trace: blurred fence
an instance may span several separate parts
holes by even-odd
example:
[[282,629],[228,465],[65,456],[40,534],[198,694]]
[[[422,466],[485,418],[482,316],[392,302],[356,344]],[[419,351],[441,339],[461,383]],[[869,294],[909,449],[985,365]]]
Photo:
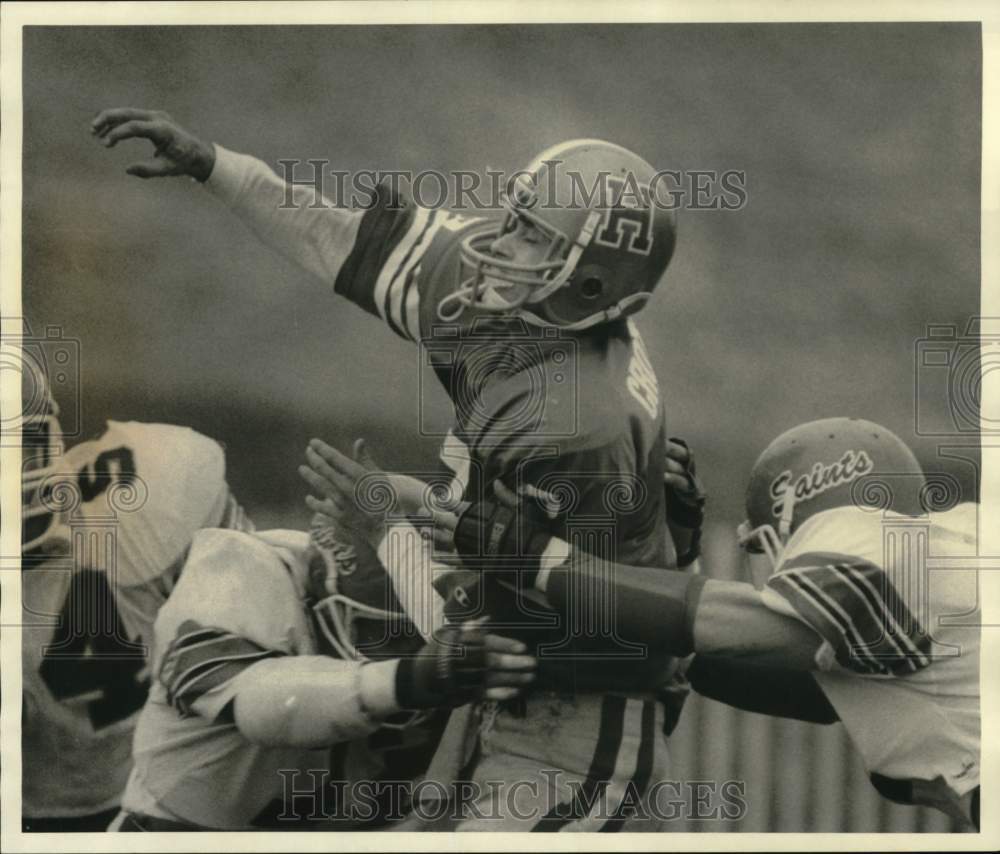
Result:
[[[953,832],[951,819],[933,809],[896,805],[881,797],[868,780],[860,759],[841,724],[822,726],[746,713],[693,694],[688,700],[680,724],[671,738],[671,749],[679,782],[710,781],[714,785],[730,780],[744,783],[745,815],[736,820],[683,818],[677,821],[676,831],[703,832]],[[741,574],[733,529],[718,524],[708,529],[705,545],[706,562],[715,577],[735,579]]]

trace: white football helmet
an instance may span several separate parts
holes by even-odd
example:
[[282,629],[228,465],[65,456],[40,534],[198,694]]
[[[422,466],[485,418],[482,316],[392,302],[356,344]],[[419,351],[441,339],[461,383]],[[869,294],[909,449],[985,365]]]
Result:
[[780,563],[782,553],[790,538],[805,520],[818,513],[838,507],[874,507],[908,515],[923,513],[922,498],[926,480],[921,466],[908,446],[889,429],[867,420],[841,417],[812,421],[790,429],[771,442],[754,464],[746,493],[746,519],[738,528],[738,542],[748,553],[766,555],[765,571],[768,576]]
[[45,365],[39,356],[27,349],[5,350],[3,357],[3,370],[20,370],[22,392],[21,415],[19,426],[22,457],[21,477],[22,491],[22,555],[50,551],[55,542],[65,542],[65,522],[62,504],[53,494],[55,490],[52,478],[65,449],[59,419],[59,408],[51,393]]

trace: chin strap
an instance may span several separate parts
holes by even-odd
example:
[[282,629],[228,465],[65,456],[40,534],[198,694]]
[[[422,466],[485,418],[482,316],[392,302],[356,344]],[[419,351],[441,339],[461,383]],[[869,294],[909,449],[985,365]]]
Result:
[[651,297],[651,292],[644,291],[627,296],[614,305],[606,309],[575,322],[567,324],[553,323],[542,318],[530,311],[522,308],[516,314],[531,325],[548,328],[556,328],[569,332],[585,330],[594,326],[612,322],[633,313],[632,306],[637,303],[643,304]]

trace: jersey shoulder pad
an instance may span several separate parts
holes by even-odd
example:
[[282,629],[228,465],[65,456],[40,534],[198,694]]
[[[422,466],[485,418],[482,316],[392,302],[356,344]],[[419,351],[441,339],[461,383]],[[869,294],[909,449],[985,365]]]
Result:
[[[441,210],[420,207],[401,193],[394,191],[388,178],[375,188],[371,203],[363,215],[354,245],[336,279],[335,291],[353,302],[367,312],[380,318],[399,335],[416,341],[427,330],[424,321],[436,317],[436,297],[443,297],[444,272],[454,261],[456,278],[447,280],[448,287],[457,286],[457,248],[460,236],[475,220]],[[434,302],[435,314],[425,314],[424,310],[429,302]]]
[[783,562],[788,563],[797,560],[801,554],[834,552],[878,564],[883,560],[883,514],[877,511],[855,507],[837,507],[814,515],[805,521],[790,539],[783,553]]
[[117,584],[124,587],[152,582],[182,558],[196,530],[220,523],[229,495],[226,483],[224,453],[219,443],[184,426],[111,421],[102,437],[73,448],[67,458],[72,460],[81,494],[80,518],[113,519],[117,553]]
[[884,569],[880,562],[868,559],[852,551],[839,551],[837,539],[828,538],[818,542],[814,540],[812,549],[785,556],[780,566],[768,580],[761,596],[764,604],[776,611],[792,615],[814,629],[828,644],[840,666],[858,674],[900,676],[922,669],[930,664],[930,638],[917,617],[922,613],[903,593],[910,585]]
[[193,627],[227,633],[251,642],[262,648],[286,654],[309,653],[313,647],[303,591],[287,561],[293,558],[291,553],[255,534],[225,529],[205,529],[195,535],[189,556],[176,587],[157,617],[155,631],[157,656],[181,634],[189,633]]

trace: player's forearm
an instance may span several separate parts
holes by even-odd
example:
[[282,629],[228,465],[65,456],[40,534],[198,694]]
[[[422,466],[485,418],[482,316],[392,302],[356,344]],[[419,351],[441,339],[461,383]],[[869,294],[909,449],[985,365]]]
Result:
[[[552,604],[585,633],[598,630],[613,616],[616,634],[623,640],[645,644],[653,649],[682,657],[693,652],[737,658],[759,664],[796,669],[815,668],[815,656],[822,642],[816,633],[796,620],[768,610],[751,584],[724,582],[674,570],[614,564],[574,551],[566,563],[554,570],[540,574],[538,584]],[[588,628],[587,620],[597,621]]]
[[322,196],[317,187],[288,184],[260,160],[215,145],[215,164],[205,186],[232,209],[264,243],[331,286],[354,245],[362,212],[336,207]]
[[791,617],[774,612],[764,605],[757,590],[747,583],[707,579],[693,619],[695,652],[740,659],[754,664],[789,669],[808,670],[817,668],[816,656],[824,642],[811,628]]
[[444,600],[436,591],[432,583],[450,568],[433,560],[433,542],[422,537],[420,531],[408,523],[399,522],[387,527],[385,535],[378,548],[378,557],[392,581],[394,591],[403,608],[425,640],[430,639],[435,631],[444,624]]
[[693,689],[702,695],[742,710],[821,724],[834,723],[838,718],[836,712],[810,672],[768,667],[739,659],[700,655],[695,656],[687,670],[686,675]]
[[322,656],[295,656],[268,659],[253,665],[235,698],[234,719],[241,733],[252,742],[269,746],[322,747],[363,737],[377,729],[381,720],[399,711],[395,693],[397,661],[387,661],[363,665]]

